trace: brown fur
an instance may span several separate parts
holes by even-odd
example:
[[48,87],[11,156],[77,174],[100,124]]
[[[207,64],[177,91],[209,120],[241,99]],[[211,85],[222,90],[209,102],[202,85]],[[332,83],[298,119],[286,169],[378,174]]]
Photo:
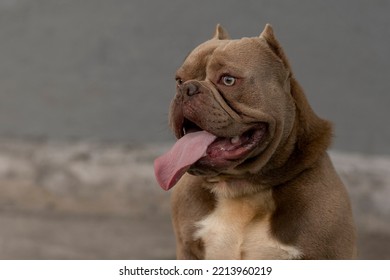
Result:
[[[313,112],[300,86],[294,77],[289,63],[270,26],[266,26],[260,37],[230,40],[227,32],[218,24],[214,37],[198,47],[189,55],[176,74],[183,84],[178,85],[178,92],[172,103],[170,121],[175,134],[180,138],[180,121],[184,116],[205,129],[221,137],[233,137],[246,131],[255,121],[267,123],[267,135],[260,145],[246,157],[219,168],[195,166],[175,186],[172,199],[172,214],[177,243],[177,259],[349,259],[355,256],[355,233],[348,195],[326,152],[331,140],[331,125]],[[228,88],[218,85],[218,76],[227,70],[240,78],[235,87]],[[200,88],[197,96],[186,96],[183,92],[190,83]]]

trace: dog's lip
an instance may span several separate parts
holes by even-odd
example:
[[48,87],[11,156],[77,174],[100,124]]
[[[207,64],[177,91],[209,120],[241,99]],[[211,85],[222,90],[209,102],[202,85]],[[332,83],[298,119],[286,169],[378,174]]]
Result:
[[232,160],[239,159],[258,145],[261,141],[266,131],[267,127],[265,123],[261,123],[255,127],[248,130],[240,135],[232,137],[219,137],[212,143],[208,146],[206,153],[208,157],[213,158],[222,158],[226,160]]
[[219,137],[210,145],[206,151],[207,156],[211,158],[223,158],[227,160],[233,160],[241,158],[245,154],[250,151],[262,140],[264,135],[266,131],[266,125],[263,123],[255,128],[250,129],[240,135],[232,137]]
[[193,164],[192,169],[205,168],[210,167],[214,169],[230,167],[233,162],[244,160],[258,147],[261,145],[262,141],[265,137],[268,127],[266,123],[259,123],[238,136],[230,137],[219,137],[208,146],[205,156],[201,158]]

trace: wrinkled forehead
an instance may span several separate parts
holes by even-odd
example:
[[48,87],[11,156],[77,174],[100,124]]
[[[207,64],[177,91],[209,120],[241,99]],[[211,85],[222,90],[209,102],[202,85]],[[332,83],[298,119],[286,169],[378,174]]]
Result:
[[[273,54],[270,50],[265,42],[256,37],[257,38],[244,38],[237,40],[209,40],[195,48],[185,59],[183,65],[177,70],[177,75],[184,78],[200,79],[205,77],[207,67],[235,68],[239,67],[248,69],[255,65],[271,63],[270,59],[274,59]],[[243,72],[246,69],[242,69]]]
[[181,76],[185,75],[194,78],[198,77],[200,71],[205,69],[212,55],[218,47],[224,47],[230,41],[226,40],[209,40],[195,48],[195,49],[188,54],[184,61],[184,62],[177,72],[177,75]]

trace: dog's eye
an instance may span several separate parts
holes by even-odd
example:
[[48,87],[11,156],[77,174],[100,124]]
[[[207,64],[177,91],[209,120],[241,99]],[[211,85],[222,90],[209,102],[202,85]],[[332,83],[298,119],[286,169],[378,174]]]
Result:
[[177,86],[178,85],[179,85],[183,84],[183,80],[180,78],[175,78]]
[[224,85],[229,86],[233,86],[235,84],[236,80],[237,79],[233,77],[228,75],[224,75],[226,76],[222,76],[221,81],[222,81]]

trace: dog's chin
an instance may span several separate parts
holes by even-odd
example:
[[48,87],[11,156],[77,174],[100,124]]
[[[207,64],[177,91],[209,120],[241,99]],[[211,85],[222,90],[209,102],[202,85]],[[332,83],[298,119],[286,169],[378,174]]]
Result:
[[267,127],[266,123],[259,123],[259,124],[248,130],[239,136],[233,137],[218,137],[213,143],[208,146],[205,156],[201,158],[192,165],[188,171],[190,174],[200,176],[216,176],[222,173],[227,174],[239,165],[251,160],[256,157],[265,149],[266,145]]

